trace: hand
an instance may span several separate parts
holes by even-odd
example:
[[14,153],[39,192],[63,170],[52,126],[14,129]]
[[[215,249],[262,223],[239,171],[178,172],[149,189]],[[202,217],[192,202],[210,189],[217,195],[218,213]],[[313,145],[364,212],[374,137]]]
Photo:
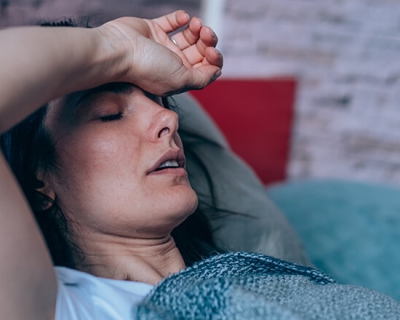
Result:
[[176,12],[151,20],[135,18],[121,18],[107,23],[100,27],[109,40],[110,38],[114,46],[128,45],[128,53],[124,62],[128,66],[126,74],[119,81],[131,82],[149,92],[161,96],[173,93],[181,92],[191,89],[198,89],[203,88],[220,76],[223,62],[222,55],[215,49],[218,39],[212,30],[208,27],[203,26],[201,20],[197,18],[193,18],[185,29],[173,36],[177,45],[169,38],[168,33],[172,32],[187,24],[190,18],[184,11],[176,11]]

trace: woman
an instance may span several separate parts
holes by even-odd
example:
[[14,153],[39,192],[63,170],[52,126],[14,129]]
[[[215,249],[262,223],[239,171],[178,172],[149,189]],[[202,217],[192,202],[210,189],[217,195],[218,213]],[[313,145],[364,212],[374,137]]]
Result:
[[[2,67],[0,73],[0,125],[3,133],[48,101],[52,101],[44,111],[43,128],[51,143],[47,150],[49,163],[38,163],[35,169],[36,191],[43,198],[41,210],[57,205],[63,213],[68,230],[67,242],[71,244],[71,266],[99,277],[136,281],[138,286],[131,289],[137,296],[131,303],[136,303],[148,292],[150,285],[184,268],[185,263],[170,233],[196,209],[197,198],[188,181],[185,169],[185,160],[177,130],[177,115],[163,106],[160,96],[206,86],[221,74],[222,56],[215,48],[217,38],[210,28],[203,27],[199,19],[193,18],[188,26],[171,40],[167,34],[189,23],[189,16],[182,10],[153,20],[122,18],[92,29],[74,28],[20,28],[5,30],[0,33]],[[3,222],[0,233],[2,238],[1,255],[6,262],[0,267],[2,317],[9,319],[54,319],[58,295],[58,319],[71,317],[62,306],[74,302],[71,292],[63,302],[63,285],[57,286],[56,275],[42,237],[33,219],[29,208],[2,157],[1,162],[1,215]],[[81,277],[86,274],[71,274],[69,269],[60,269],[58,277],[68,283],[68,277]],[[85,318],[85,309],[78,306],[74,312],[82,311],[76,318]],[[119,317],[127,317],[126,310],[104,312],[122,312]],[[62,218],[57,218],[57,224],[62,224]]]
[[[1,242],[0,287],[1,316],[5,319],[129,319],[135,317],[148,319],[183,318],[265,318],[294,319],[325,318],[396,319],[400,313],[400,304],[385,296],[365,289],[338,285],[328,276],[316,270],[260,255],[245,253],[230,253],[213,256],[187,268],[192,263],[213,254],[214,249],[210,238],[200,239],[206,224],[190,229],[187,224],[197,205],[197,198],[188,181],[181,141],[177,133],[178,119],[163,97],[171,93],[205,86],[221,75],[222,55],[214,48],[218,40],[210,28],[203,27],[199,19],[193,18],[187,27],[170,39],[167,34],[189,23],[189,16],[181,10],[154,20],[122,18],[93,29],[69,28],[21,28],[0,31],[0,57],[2,64],[0,75],[0,126],[2,133],[2,149],[22,187],[31,208],[23,196],[3,157],[0,161]],[[32,210],[39,224],[54,263],[59,266],[54,269],[42,235],[33,219]]]

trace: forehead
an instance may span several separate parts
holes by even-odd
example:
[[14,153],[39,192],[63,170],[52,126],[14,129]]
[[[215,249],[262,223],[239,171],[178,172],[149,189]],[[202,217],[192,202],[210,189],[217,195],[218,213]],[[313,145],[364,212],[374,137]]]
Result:
[[163,104],[160,97],[154,95],[144,91],[132,84],[121,82],[110,83],[90,89],[69,94],[61,98],[51,101],[49,104],[48,112],[46,118],[46,125],[51,127],[51,124],[55,122],[59,123],[74,117],[74,116],[80,107],[88,105],[95,100],[109,93],[117,95],[129,95],[135,92],[145,96],[161,105]]
[[70,94],[63,98],[62,102],[64,106],[71,108],[77,107],[84,102],[89,100],[94,97],[105,93],[124,94],[129,94],[136,90],[141,90],[132,84],[128,83],[117,83],[111,83],[105,84],[101,86],[86,90]]

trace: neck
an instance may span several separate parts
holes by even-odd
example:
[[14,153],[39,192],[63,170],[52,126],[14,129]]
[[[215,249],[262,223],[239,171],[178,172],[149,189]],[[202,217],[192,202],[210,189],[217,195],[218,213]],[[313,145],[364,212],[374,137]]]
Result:
[[123,280],[128,280],[156,284],[171,274],[175,273],[185,268],[183,259],[173,239],[169,234],[163,237],[150,239],[134,239],[111,235],[99,235],[86,233],[85,237],[80,236],[80,240],[77,244],[80,249],[84,252],[84,257],[76,257],[76,269],[101,277]]

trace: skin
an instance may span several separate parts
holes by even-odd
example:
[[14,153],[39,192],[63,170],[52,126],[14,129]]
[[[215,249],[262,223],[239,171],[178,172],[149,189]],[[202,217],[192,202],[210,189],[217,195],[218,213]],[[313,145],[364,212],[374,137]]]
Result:
[[[48,172],[44,180],[47,195],[55,199],[69,221],[70,239],[84,251],[85,255],[74,260],[79,261],[78,268],[95,275],[117,279],[128,279],[155,284],[165,277],[184,268],[184,262],[170,234],[172,230],[191,214],[197,206],[197,197],[190,185],[186,171],[182,168],[149,173],[149,169],[169,150],[183,150],[181,141],[177,133],[178,125],[178,117],[176,113],[163,107],[159,98],[146,94],[140,89],[132,85],[126,86],[123,93],[102,91],[90,96],[76,104],[69,104],[63,99],[53,102],[46,118],[45,125],[50,133],[55,144],[58,161],[57,172]],[[68,100],[79,101],[79,94]],[[121,113],[121,117],[111,117]]]
[[[174,36],[178,46],[171,41],[167,34],[186,25],[190,18],[184,11],[178,11],[156,19],[121,18],[94,29],[26,27],[0,30],[0,131],[4,132],[45,103],[73,93],[115,82],[131,83],[145,91],[158,96],[164,96],[170,93],[203,88],[220,76],[222,65],[222,55],[214,48],[217,41],[211,29],[202,26],[199,19],[193,18],[185,29]],[[57,141],[65,141],[57,143],[59,153],[67,153],[87,147],[98,155],[104,152],[92,165],[91,170],[108,167],[98,178],[108,182],[107,174],[125,177],[123,173],[139,177],[146,186],[145,192],[147,197],[151,186],[158,195],[151,206],[135,212],[142,215],[143,225],[133,227],[130,220],[133,216],[130,210],[97,211],[94,204],[80,202],[67,207],[66,202],[74,197],[79,197],[74,175],[69,178],[68,185],[57,183],[53,175],[38,170],[38,178],[42,178],[45,185],[40,191],[58,198],[77,226],[70,235],[82,239],[79,243],[90,258],[79,268],[101,275],[135,279],[136,275],[127,266],[127,261],[135,262],[138,269],[149,272],[143,281],[153,283],[166,274],[182,267],[182,261],[167,230],[189,214],[189,204],[175,213],[171,212],[172,199],[178,199],[180,194],[188,195],[191,191],[184,178],[164,177],[140,177],[146,161],[151,161],[167,148],[179,147],[177,138],[173,138],[173,115],[144,98],[138,90],[121,98],[123,104],[135,100],[130,106],[139,108],[147,120],[142,123],[128,113],[127,118],[117,122],[130,133],[132,149],[128,145],[127,138],[112,122],[100,127],[95,121],[84,122],[85,117],[78,116],[77,131],[91,132],[88,136],[80,135],[81,142],[72,141],[73,131],[66,130],[75,123],[66,118],[62,124],[65,135],[57,135],[55,126],[60,123],[54,113],[46,119],[46,124]],[[0,258],[0,307],[3,319],[54,319],[57,293],[57,281],[48,251],[29,207],[3,156],[0,155]],[[111,194],[122,202],[132,203],[126,196],[128,190],[136,193],[136,182],[123,182],[122,187],[116,185],[106,191],[101,185],[95,186],[97,177],[90,175],[89,186]],[[162,142],[151,141],[150,132],[157,131],[163,121],[170,124],[169,130],[161,130]],[[68,162],[63,157],[64,179],[68,172],[73,173],[78,162]],[[153,234],[149,228],[149,217],[144,212],[155,214],[158,222]],[[106,164],[108,152],[115,154],[115,160],[125,168],[112,168],[112,162]],[[89,168],[88,159],[96,154],[80,153],[79,164]],[[110,131],[109,143],[96,139],[95,134],[101,134]],[[159,209],[165,201],[166,218],[161,218]],[[112,250],[118,250],[119,263],[109,262],[115,258]],[[137,169],[124,156],[133,158],[138,164]],[[140,236],[133,238],[126,237],[127,231]],[[101,251],[103,242],[111,242],[110,246]],[[127,125],[136,122],[143,131]],[[102,218],[96,224],[91,214]],[[156,255],[161,253],[163,260],[158,262]],[[162,269],[154,267],[159,262]],[[133,150],[139,150],[139,155],[134,154]],[[81,235],[88,230],[86,238]],[[97,264],[101,265],[99,269],[93,268]],[[166,225],[162,228],[161,223],[166,221]],[[142,109],[142,103],[148,107]]]

